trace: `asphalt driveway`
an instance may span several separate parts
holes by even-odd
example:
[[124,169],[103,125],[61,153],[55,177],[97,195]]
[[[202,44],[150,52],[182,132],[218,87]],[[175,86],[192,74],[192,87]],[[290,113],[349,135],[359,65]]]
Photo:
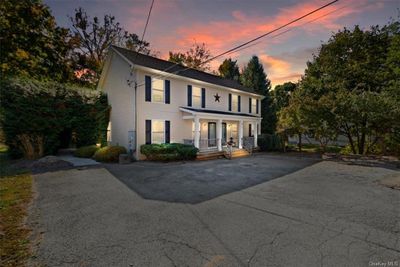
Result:
[[265,154],[259,154],[254,156],[245,158],[231,160],[223,159],[208,161],[203,161],[168,163],[141,162],[127,165],[109,164],[105,166],[113,175],[145,199],[149,199],[173,202],[189,203],[193,204],[212,199],[218,196],[247,188],[282,176],[293,172],[318,162],[318,159],[312,158],[288,157]]
[[[104,168],[78,169],[41,174],[34,177],[37,194],[29,221],[41,238],[33,264],[48,266],[398,266],[400,258],[400,191],[381,186],[377,181],[383,178],[400,175],[399,171],[381,168],[374,168],[323,161],[274,179],[261,182],[254,186],[238,189],[195,204],[145,199]],[[161,172],[170,167],[164,164],[156,164],[152,167]],[[274,159],[264,157],[265,164]],[[292,161],[284,157],[275,156],[283,160]],[[211,167],[212,163],[199,163],[204,165]],[[237,160],[236,164],[242,164],[243,160]]]

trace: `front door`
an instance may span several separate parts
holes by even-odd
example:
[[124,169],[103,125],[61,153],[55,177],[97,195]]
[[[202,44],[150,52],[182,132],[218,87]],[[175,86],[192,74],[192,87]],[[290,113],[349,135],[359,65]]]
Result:
[[227,127],[226,123],[222,123],[222,145],[226,145],[227,139],[226,140],[227,136]]
[[208,125],[208,147],[215,147],[216,145],[216,123],[214,122],[209,122]]

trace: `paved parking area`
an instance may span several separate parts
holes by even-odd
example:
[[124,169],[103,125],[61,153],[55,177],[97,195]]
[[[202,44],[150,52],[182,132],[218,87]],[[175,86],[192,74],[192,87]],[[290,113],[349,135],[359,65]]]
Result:
[[[391,266],[400,262],[400,191],[381,186],[377,181],[388,176],[400,175],[399,171],[381,168],[364,167],[324,161],[306,167],[271,180],[259,181],[253,186],[245,187],[193,204],[146,199],[103,168],[54,172],[35,176],[35,185],[38,195],[33,207],[37,216],[31,216],[30,222],[41,235],[35,263],[51,266]],[[274,156],[264,158],[267,167]],[[160,164],[160,172],[169,166]],[[282,160],[292,161],[284,156]],[[244,162],[238,159],[237,165]]]
[[247,188],[282,176],[293,172],[320,161],[314,158],[308,158],[276,156],[260,153],[251,157],[229,160],[223,159],[208,161],[203,161],[168,163],[140,162],[133,164],[126,165],[110,164],[104,166],[116,177],[133,190],[144,198],[149,199],[173,202],[189,203],[193,204],[212,199],[218,196]]

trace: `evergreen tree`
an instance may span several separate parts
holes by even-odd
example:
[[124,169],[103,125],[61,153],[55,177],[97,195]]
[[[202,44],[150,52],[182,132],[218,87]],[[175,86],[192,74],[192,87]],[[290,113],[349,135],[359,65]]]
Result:
[[263,133],[267,133],[271,134],[275,132],[276,118],[275,114],[273,111],[271,97],[270,95],[271,83],[264,71],[264,69],[257,56],[253,56],[243,70],[241,76],[241,81],[243,85],[254,90],[254,92],[264,96],[264,98],[261,102],[261,117],[262,115],[261,132]]
[[220,76],[224,78],[234,80],[239,81],[240,76],[239,69],[238,64],[237,66],[237,61],[230,58],[229,59],[225,59],[218,69],[219,73]]

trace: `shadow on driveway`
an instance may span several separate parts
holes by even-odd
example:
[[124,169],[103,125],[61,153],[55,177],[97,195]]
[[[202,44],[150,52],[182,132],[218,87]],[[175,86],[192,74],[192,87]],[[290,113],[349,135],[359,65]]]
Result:
[[230,160],[223,159],[208,161],[162,163],[148,162],[139,162],[127,165],[107,164],[105,166],[111,173],[130,188],[146,199],[194,204],[209,200],[218,196],[247,188],[285,175],[311,165],[319,161],[318,159],[294,157],[268,154],[258,154],[250,157]]

